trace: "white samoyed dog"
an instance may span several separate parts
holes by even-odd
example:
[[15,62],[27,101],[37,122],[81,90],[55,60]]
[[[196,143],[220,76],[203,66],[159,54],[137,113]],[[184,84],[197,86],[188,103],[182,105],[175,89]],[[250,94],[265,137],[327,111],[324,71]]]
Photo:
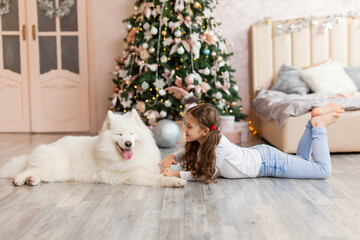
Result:
[[53,143],[36,147],[31,153],[13,158],[0,169],[0,177],[5,178],[13,178],[13,182],[16,187],[25,184],[32,185],[38,185],[41,181],[48,182],[65,182],[69,181],[95,183],[118,184],[128,184],[150,186],[183,187],[186,183],[186,180],[174,177],[166,177],[160,174],[160,170],[158,164],[161,159],[160,151],[156,144],[151,131],[148,128],[141,120],[135,109],[123,115],[116,115],[109,111],[106,119],[98,136],[93,137],[87,136],[80,137],[76,136],[66,136]]

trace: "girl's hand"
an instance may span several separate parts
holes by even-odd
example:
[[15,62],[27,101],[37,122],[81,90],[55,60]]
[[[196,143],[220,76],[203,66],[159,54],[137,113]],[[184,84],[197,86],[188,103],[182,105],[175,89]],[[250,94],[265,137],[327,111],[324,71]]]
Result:
[[160,165],[162,165],[161,169],[161,173],[163,173],[164,169],[169,168],[172,164],[176,165],[178,163],[175,160],[175,156],[173,154],[169,154],[168,156],[163,159],[162,160],[159,164]]
[[180,172],[175,170],[173,170],[170,168],[165,168],[162,172],[161,174],[164,176],[171,177],[176,177],[180,178]]

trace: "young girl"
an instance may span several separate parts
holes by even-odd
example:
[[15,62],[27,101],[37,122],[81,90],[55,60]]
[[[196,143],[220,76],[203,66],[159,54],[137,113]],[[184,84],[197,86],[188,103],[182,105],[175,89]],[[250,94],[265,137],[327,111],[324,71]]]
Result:
[[[185,151],[180,151],[169,155],[160,162],[162,166],[161,173],[165,176],[174,176],[190,181],[196,181],[208,183],[220,176],[227,178],[269,177],[290,178],[303,178],[322,179],[328,177],[331,172],[331,162],[327,139],[326,127],[335,122],[340,115],[345,110],[342,106],[332,103],[312,110],[311,114],[311,118],[307,124],[303,135],[299,143],[296,155],[286,154],[271,146],[263,144],[248,148],[243,148],[231,143],[219,130],[219,116],[215,108],[210,104],[199,105],[189,109],[186,113],[184,131],[186,135]],[[185,171],[175,171],[170,168],[171,164],[176,164],[180,162]],[[312,152],[314,162],[310,162]]]

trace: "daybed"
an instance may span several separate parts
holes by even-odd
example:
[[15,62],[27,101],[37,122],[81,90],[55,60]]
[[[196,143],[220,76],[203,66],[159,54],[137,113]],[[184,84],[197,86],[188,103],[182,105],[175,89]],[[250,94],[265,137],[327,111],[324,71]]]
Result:
[[[283,64],[296,67],[300,69],[309,66],[321,63],[330,59],[340,63],[343,67],[354,66],[360,66],[360,19],[350,19],[333,25],[333,29],[328,31],[321,31],[321,24],[315,25],[313,21],[306,22],[307,26],[295,31],[279,34],[279,25],[284,26],[284,22],[265,22],[252,25],[250,31],[250,51],[251,96],[253,100],[260,88],[269,89],[275,82]],[[310,110],[303,114],[290,115],[287,119],[280,124],[278,120],[272,120],[261,118],[253,107],[250,114],[251,120],[255,129],[259,132],[260,136],[266,140],[271,144],[285,152],[292,153],[296,152],[298,142],[301,137],[307,122],[310,118]],[[328,139],[329,147],[331,152],[360,152],[360,110],[354,110],[355,108],[347,108],[353,111],[346,111],[336,123],[328,127]],[[325,23],[330,18],[317,18],[317,23]],[[296,104],[293,110],[296,112]],[[360,97],[357,102],[360,104]],[[300,20],[294,20],[295,23]]]

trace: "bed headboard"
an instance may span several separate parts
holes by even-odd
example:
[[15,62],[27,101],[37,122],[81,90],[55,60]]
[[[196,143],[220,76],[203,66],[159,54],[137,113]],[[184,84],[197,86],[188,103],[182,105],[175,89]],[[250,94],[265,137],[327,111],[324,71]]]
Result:
[[[254,96],[254,94],[259,87],[269,88],[272,84],[283,64],[295,66],[300,68],[320,63],[329,59],[332,59],[339,62],[344,66],[360,66],[360,18],[348,18],[340,23],[334,24],[332,29],[328,31],[321,31],[321,24],[315,25],[314,20],[306,22],[307,26],[289,33],[277,34],[279,24],[284,24],[284,21],[264,22],[252,25],[250,31],[250,51],[251,95]],[[315,19],[320,23],[328,21],[327,17]]]

